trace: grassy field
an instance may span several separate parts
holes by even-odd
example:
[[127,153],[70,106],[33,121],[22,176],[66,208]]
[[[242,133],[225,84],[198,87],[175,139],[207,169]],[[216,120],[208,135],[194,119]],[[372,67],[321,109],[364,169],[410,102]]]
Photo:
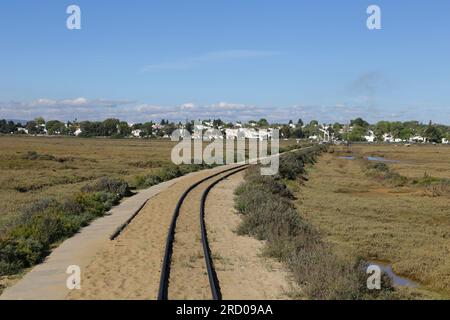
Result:
[[[171,165],[170,159],[171,151],[175,143],[168,140],[155,139],[151,140],[127,139],[88,139],[64,137],[34,137],[0,136],[0,225],[7,219],[38,200],[45,198],[63,199],[81,189],[81,187],[92,181],[104,176],[123,179],[133,187],[137,184],[136,177],[150,174],[165,166]],[[285,147],[294,143],[293,141],[281,141],[280,146]]]
[[[124,197],[132,195],[130,189],[145,188],[209,166],[202,165],[176,166],[171,163],[171,152],[175,143],[168,140],[108,139],[96,139],[0,136],[0,219],[0,294],[4,287],[11,284],[10,280],[17,278],[16,275],[39,262],[60,242],[76,233],[79,229],[104,214]],[[285,148],[293,145],[293,141],[282,141],[281,146]]]
[[[368,261],[378,261],[391,264],[394,272],[418,282],[420,286],[416,289],[404,288],[399,290],[407,298],[450,298],[450,146],[430,146],[354,145],[350,147],[334,147],[334,152],[323,155],[318,163],[310,169],[309,180],[301,189],[297,203],[299,209],[309,222],[319,229],[324,239],[331,243],[340,256],[352,258],[361,257]],[[365,159],[372,156],[398,161],[383,164],[376,164]],[[354,155],[354,160],[343,159],[339,157]]]
[[121,178],[132,184],[137,175],[150,173],[154,170],[170,163],[170,153],[173,143],[165,140],[127,140],[29,137],[0,137],[0,203],[0,222],[32,203],[44,197],[63,199],[68,195],[80,190],[83,185],[100,177],[105,176],[116,178]]

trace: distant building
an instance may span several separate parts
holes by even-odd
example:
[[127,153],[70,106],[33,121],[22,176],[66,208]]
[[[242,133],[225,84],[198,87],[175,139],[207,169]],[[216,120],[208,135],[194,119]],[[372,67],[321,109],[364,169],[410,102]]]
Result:
[[389,143],[393,143],[394,141],[394,139],[391,133],[385,133],[383,136],[383,141]]
[[137,129],[135,130],[134,130],[131,132],[132,136],[137,137],[141,137],[141,133],[142,131],[141,129]]
[[376,138],[375,134],[374,133],[372,130],[369,130],[366,136],[364,136],[365,140],[370,143],[371,143],[375,142]]
[[18,127],[20,128],[17,128],[17,131],[20,133],[28,134],[29,133],[27,129],[22,127]]
[[414,143],[422,143],[426,142],[426,138],[423,137],[419,135],[418,135],[411,137],[409,140],[409,142]]

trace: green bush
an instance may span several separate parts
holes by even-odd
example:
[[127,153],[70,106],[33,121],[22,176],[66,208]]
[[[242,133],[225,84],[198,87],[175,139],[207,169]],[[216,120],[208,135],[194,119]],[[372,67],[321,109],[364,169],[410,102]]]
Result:
[[6,229],[2,229],[0,236],[0,276],[17,273],[24,268],[30,267],[40,262],[50,252],[52,245],[71,236],[81,228],[87,225],[94,219],[103,215],[121,200],[125,196],[130,195],[129,185],[122,181],[105,177],[83,187],[80,192],[71,198],[66,199],[61,202],[46,198],[38,201],[24,210],[19,218],[10,223]]
[[131,194],[128,184],[125,181],[117,179],[112,179],[108,177],[102,177],[94,182],[85,186],[80,190],[83,192],[105,192],[109,193],[116,194],[121,197],[128,196]]
[[202,169],[211,167],[204,164],[198,165],[192,164],[194,165],[182,165],[180,166],[170,165],[163,168],[157,173],[143,176],[137,176],[134,183],[136,188],[141,189],[148,188],[161,183],[167,181],[174,179],[192,172],[198,171]]

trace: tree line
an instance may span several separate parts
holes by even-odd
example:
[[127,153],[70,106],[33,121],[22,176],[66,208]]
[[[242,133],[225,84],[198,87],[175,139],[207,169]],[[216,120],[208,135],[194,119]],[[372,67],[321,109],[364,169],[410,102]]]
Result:
[[[443,138],[450,139],[450,126],[435,124],[431,122],[424,124],[417,121],[398,122],[380,121],[375,124],[371,124],[360,117],[350,121],[349,125],[337,123],[320,126],[316,119],[304,124],[302,118],[295,122],[291,120],[287,123],[271,123],[265,118],[258,120],[251,120],[241,126],[245,127],[265,129],[272,128],[279,128],[281,138],[294,138],[299,139],[322,135],[325,127],[329,134],[337,139],[355,142],[360,141],[365,141],[365,137],[371,130],[378,141],[383,141],[384,135],[389,134],[395,139],[406,141],[415,136],[425,137],[429,142],[441,142]],[[170,136],[175,129],[184,128],[193,134],[195,122],[191,121],[174,123],[164,119],[157,123],[152,121],[130,125],[127,122],[112,118],[101,121],[70,121],[65,123],[57,120],[45,121],[41,116],[23,125],[12,121],[0,120],[0,134],[25,134],[24,128],[31,135],[45,134],[50,135],[77,135],[81,137],[113,137],[117,138],[130,136],[134,130],[139,130],[139,136],[145,138]],[[209,124],[216,128],[224,129],[235,127],[235,124],[217,119],[202,121]]]

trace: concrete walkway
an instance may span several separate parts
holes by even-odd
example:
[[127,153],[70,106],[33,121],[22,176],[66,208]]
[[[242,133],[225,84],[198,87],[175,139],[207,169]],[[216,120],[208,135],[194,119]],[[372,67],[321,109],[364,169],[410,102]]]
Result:
[[[74,265],[79,266],[82,272],[105,242],[110,241],[110,237],[115,233],[117,229],[125,223],[150,199],[185,178],[195,176],[201,172],[194,172],[182,177],[165,182],[142,191],[131,197],[126,199],[120,204],[112,209],[109,214],[92,222],[90,225],[82,229],[79,233],[65,241],[49,255],[43,263],[36,266],[28,273],[15,285],[5,290],[0,297],[0,300],[63,300],[70,291],[65,284],[70,274],[65,273],[68,267]],[[216,172],[225,169],[230,166],[222,166],[222,167],[200,171],[203,172]]]

